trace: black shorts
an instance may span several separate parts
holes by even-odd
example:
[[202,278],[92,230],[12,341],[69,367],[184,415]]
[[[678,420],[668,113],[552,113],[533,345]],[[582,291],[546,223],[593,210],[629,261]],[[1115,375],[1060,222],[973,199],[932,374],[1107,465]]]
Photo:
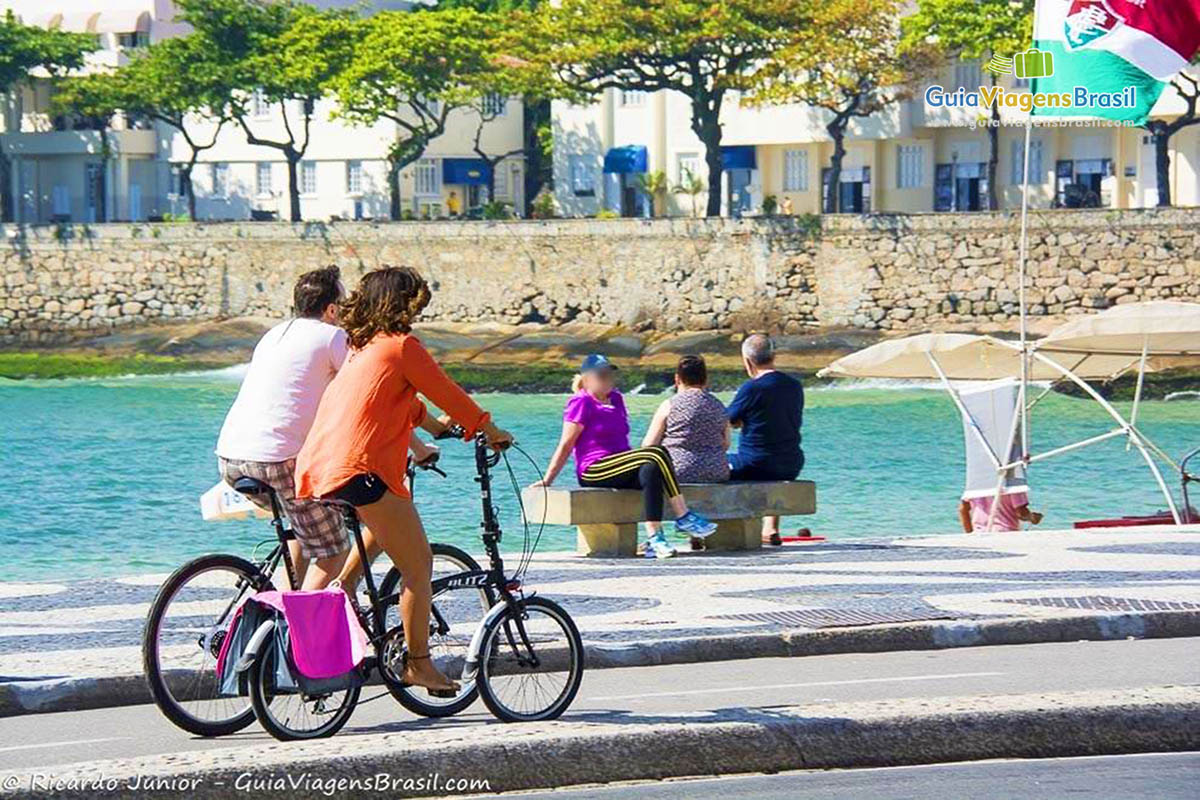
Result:
[[355,507],[360,507],[373,504],[379,501],[389,489],[379,476],[373,473],[364,473],[356,476],[330,494],[329,498],[339,500]]

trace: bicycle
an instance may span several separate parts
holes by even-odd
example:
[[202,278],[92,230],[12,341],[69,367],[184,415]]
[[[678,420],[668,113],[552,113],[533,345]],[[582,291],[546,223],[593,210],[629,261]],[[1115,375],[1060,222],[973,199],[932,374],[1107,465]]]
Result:
[[[161,586],[148,613],[142,643],[144,671],[153,700],[172,723],[190,733],[210,738],[239,732],[255,720],[249,697],[224,697],[219,694],[216,663],[231,617],[247,594],[272,590],[276,572],[282,564],[288,588],[295,590],[301,585],[287,545],[296,535],[287,527],[278,498],[269,485],[251,478],[242,478],[233,485],[239,493],[268,497],[276,543],[263,559],[221,553],[201,556],[180,566]],[[442,621],[431,630],[431,646],[445,659],[466,650],[466,643],[452,639],[448,620],[460,628],[479,619],[496,601],[488,589],[481,589],[474,603],[460,602],[435,608],[435,617]],[[469,689],[450,701],[429,696],[417,687],[397,687],[394,695],[409,711],[426,716],[446,716],[464,708],[476,699]],[[446,544],[432,543],[436,574],[479,570],[479,563],[462,549]],[[384,596],[392,595],[401,577],[393,566],[380,584]],[[410,487],[415,479],[415,470],[409,469]],[[445,476],[434,464],[430,470]]]
[[[562,607],[551,600],[523,592],[521,579],[533,552],[527,537],[519,568],[509,576],[498,546],[503,536],[492,499],[491,471],[504,457],[502,452],[491,452],[483,435],[474,438],[476,473],[482,507],[482,539],[489,561],[488,568],[472,568],[433,580],[434,598],[447,592],[491,590],[498,599],[475,628],[458,677],[465,689],[460,698],[476,690],[492,714],[504,722],[551,720],[557,718],[570,706],[581,684],[584,667],[583,643],[574,621]],[[280,740],[311,739],[334,735],[348,720],[360,697],[361,686],[321,695],[306,695],[296,690],[281,690],[277,684],[276,647],[268,646],[274,621],[261,623],[238,666],[249,663],[248,690],[257,719],[270,734]],[[374,654],[363,663],[364,678],[377,668],[390,693],[406,688],[401,680],[405,651],[402,625],[388,626],[385,611],[396,603],[397,595],[382,595],[369,570],[363,572],[370,604],[358,611]],[[341,510],[363,563],[369,563],[357,515],[350,505],[333,501]],[[546,688],[552,680],[557,688]],[[532,705],[517,707],[528,700]]]

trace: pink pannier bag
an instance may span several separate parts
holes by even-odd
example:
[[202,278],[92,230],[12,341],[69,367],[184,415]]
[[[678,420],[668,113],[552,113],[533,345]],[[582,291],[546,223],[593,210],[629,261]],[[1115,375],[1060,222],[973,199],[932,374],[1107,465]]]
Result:
[[273,617],[276,621],[275,645],[282,656],[276,663],[282,665],[285,661],[298,688],[309,693],[334,690],[348,684],[361,684],[360,668],[369,650],[369,637],[363,629],[347,596],[340,588],[312,591],[262,592],[247,598],[235,614],[218,656],[217,673],[224,683],[235,676],[228,675],[231,658],[236,663],[261,620]]

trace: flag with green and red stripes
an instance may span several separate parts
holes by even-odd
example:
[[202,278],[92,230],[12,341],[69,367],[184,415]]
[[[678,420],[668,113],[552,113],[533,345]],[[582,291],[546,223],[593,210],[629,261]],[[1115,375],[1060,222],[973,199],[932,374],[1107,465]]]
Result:
[[1127,106],[1044,106],[1033,109],[1034,116],[1088,116],[1144,123],[1168,80],[1186,67],[1200,48],[1200,0],[1036,0],[1034,47],[1052,55],[1053,75],[1032,80],[1032,92],[1076,94],[1076,86],[1092,94],[1122,95]]

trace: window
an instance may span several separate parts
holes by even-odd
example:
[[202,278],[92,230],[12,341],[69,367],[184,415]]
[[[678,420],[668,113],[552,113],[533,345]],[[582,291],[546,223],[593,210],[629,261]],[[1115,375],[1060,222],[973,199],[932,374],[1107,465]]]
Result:
[[482,110],[484,115],[490,117],[501,117],[506,114],[507,104],[507,97],[499,93],[492,92],[485,95],[482,99]]
[[259,196],[269,196],[273,194],[272,181],[272,164],[269,162],[259,162],[256,166],[256,194]]
[[362,194],[362,161],[353,160],[346,163],[346,190],[348,194]]
[[315,195],[317,192],[317,166],[315,162],[307,161],[300,162],[300,193],[307,195]]
[[53,214],[57,217],[70,217],[70,194],[69,187],[65,185],[55,185],[52,190],[52,194]]
[[620,105],[627,107],[639,107],[645,105],[646,92],[639,90],[622,90],[620,94]]
[[700,155],[695,152],[682,152],[677,154],[676,159],[676,178],[679,183],[687,180],[689,173],[693,176],[700,175],[701,163]]
[[897,188],[916,188],[924,185],[924,148],[920,145],[897,145]]
[[[1024,161],[1024,139],[1014,139],[1011,143],[1010,184],[1018,186],[1023,185]],[[1043,168],[1043,149],[1041,140],[1032,140],[1030,149],[1029,178],[1031,184],[1040,184],[1044,181]]]
[[442,189],[440,163],[435,159],[422,159],[416,162],[414,169],[414,193],[419,196],[440,196]]
[[806,150],[793,149],[784,151],[783,170],[783,192],[800,192],[808,190],[808,154]]
[[494,168],[494,182],[495,196],[492,200],[503,198],[509,198],[508,173],[503,164],[497,164]]
[[970,89],[976,89],[981,85],[982,81],[980,64],[976,61],[961,61],[955,64],[954,78],[956,87]]
[[584,197],[590,197],[595,196],[595,180],[593,167],[590,157],[578,154],[570,154],[568,158],[569,175],[570,185],[575,196]]
[[252,115],[256,118],[265,118],[270,116],[270,104],[261,89],[255,89],[251,97],[251,107]]
[[1013,88],[1030,88],[1030,82],[1028,78],[1018,78],[1020,77],[1014,79],[1013,84]]
[[137,48],[143,48],[149,46],[149,36],[148,32],[140,31],[135,32],[117,34],[118,45],[122,48],[130,49]]
[[229,193],[229,165],[226,163],[214,163],[210,165],[212,194],[218,197],[226,197]]
[[186,181],[184,177],[184,173],[180,165],[175,164],[170,166],[170,182],[169,193],[181,197],[186,195]]

